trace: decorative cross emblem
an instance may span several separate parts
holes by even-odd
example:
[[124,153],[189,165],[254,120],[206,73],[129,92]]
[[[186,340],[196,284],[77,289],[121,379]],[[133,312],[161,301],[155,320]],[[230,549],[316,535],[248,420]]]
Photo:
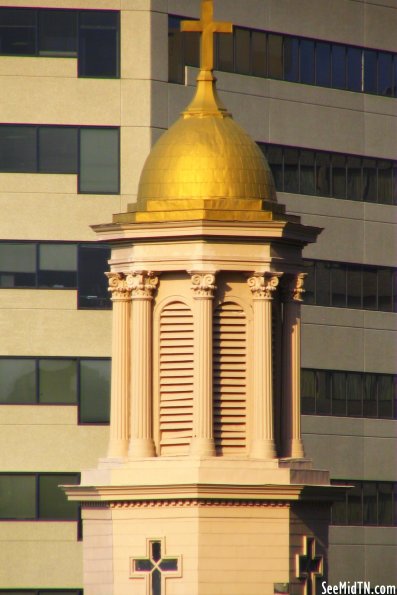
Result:
[[224,22],[217,22],[213,20],[213,0],[202,0],[201,7],[201,17],[199,21],[182,21],[181,26],[181,30],[187,32],[198,32],[202,33],[201,38],[200,61],[200,67],[201,71],[212,71],[214,66],[214,41],[213,36],[215,32],[224,33],[232,33],[233,29],[232,23]]
[[304,581],[305,590],[304,591],[305,595],[316,595],[316,578],[323,576],[323,556],[316,556],[315,551],[315,538],[305,536],[304,539],[303,555],[297,554],[296,557],[296,577]]
[[149,539],[147,542],[147,558],[130,558],[130,578],[147,578],[147,595],[165,595],[165,580],[168,578],[179,578],[182,574],[181,556],[173,557],[165,556],[162,552],[165,548],[164,539]]

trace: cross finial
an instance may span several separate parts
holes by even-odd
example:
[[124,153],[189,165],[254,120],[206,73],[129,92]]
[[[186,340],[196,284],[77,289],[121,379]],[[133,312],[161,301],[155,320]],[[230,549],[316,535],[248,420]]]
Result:
[[181,30],[185,32],[201,32],[200,67],[200,71],[212,71],[214,67],[214,33],[232,33],[233,29],[232,23],[214,21],[213,16],[214,11],[213,0],[202,0],[201,5],[201,17],[199,21],[182,21],[181,26]]

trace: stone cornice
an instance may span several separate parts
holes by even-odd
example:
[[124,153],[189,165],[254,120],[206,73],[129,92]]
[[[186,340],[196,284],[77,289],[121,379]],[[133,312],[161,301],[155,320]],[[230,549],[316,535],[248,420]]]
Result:
[[76,485],[62,486],[69,499],[82,502],[183,502],[187,501],[236,502],[291,502],[300,500],[317,501],[327,501],[334,500],[340,492],[341,487],[330,485],[314,486],[292,485],[228,485],[206,484],[187,484],[183,485],[171,484],[170,485],[154,486],[85,486]]
[[91,226],[94,232],[102,236],[102,241],[120,241],[133,239],[134,243],[147,240],[167,239],[169,241],[179,241],[183,238],[205,238],[209,237],[226,238],[258,238],[281,239],[295,242],[301,245],[315,242],[322,228],[304,225],[297,223],[281,221],[252,222],[224,221],[176,221],[174,222],[142,223],[111,223]]

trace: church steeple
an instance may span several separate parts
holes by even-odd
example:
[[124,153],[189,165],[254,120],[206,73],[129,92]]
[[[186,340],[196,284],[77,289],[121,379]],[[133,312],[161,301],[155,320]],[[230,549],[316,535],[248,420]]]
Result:
[[236,124],[217,98],[213,73],[213,33],[231,31],[231,24],[214,22],[212,0],[203,0],[200,21],[184,23],[184,30],[202,31],[201,66],[195,98],[179,120],[164,134],[149,155],[141,175],[137,208],[115,216],[112,223],[93,227],[103,241],[113,244],[108,276],[113,305],[111,424],[108,453],[95,470],[83,471],[81,486],[68,487],[68,497],[82,501],[85,526],[89,535],[106,535],[105,545],[99,548],[93,539],[85,548],[87,577],[101,571],[106,559],[106,583],[86,585],[90,595],[131,593],[192,594],[273,595],[276,584],[296,583],[290,592],[300,592],[294,561],[303,546],[293,532],[320,540],[319,554],[325,553],[329,504],[317,504],[331,498],[328,472],[312,470],[311,461],[305,460],[300,430],[300,309],[304,275],[302,248],[316,239],[320,229],[302,225],[299,218],[286,214],[276,200],[274,184],[268,164],[254,141]]

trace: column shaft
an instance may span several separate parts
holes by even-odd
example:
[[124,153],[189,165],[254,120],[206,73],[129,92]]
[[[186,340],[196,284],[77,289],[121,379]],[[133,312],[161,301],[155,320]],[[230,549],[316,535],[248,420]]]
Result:
[[154,456],[155,452],[152,431],[152,303],[152,293],[157,283],[157,279],[148,273],[136,273],[127,277],[127,282],[132,288],[132,338],[131,343],[132,347],[131,362],[131,408],[129,458],[142,458]]
[[195,304],[195,382],[193,436],[190,450],[191,454],[198,456],[215,456],[215,448],[213,432],[213,393],[212,386],[213,380],[212,357],[212,322],[213,294],[215,277],[211,274],[193,274],[192,279],[192,288],[194,292]]
[[125,276],[120,273],[108,273],[109,285],[109,290],[112,294],[113,309],[112,314],[112,355],[110,432],[107,458],[122,459],[126,457],[128,449],[129,431],[129,398],[130,358],[130,293],[125,284]]
[[248,283],[253,294],[253,342],[254,346],[253,361],[253,424],[251,446],[251,456],[257,458],[273,459],[276,455],[274,439],[273,390],[272,332],[272,295],[278,284],[278,276],[268,274],[249,278]]
[[283,311],[283,408],[284,430],[283,435],[284,457],[299,458],[304,457],[303,443],[301,439],[300,386],[301,346],[301,297],[304,275],[298,275],[294,282],[293,289],[288,292]]

